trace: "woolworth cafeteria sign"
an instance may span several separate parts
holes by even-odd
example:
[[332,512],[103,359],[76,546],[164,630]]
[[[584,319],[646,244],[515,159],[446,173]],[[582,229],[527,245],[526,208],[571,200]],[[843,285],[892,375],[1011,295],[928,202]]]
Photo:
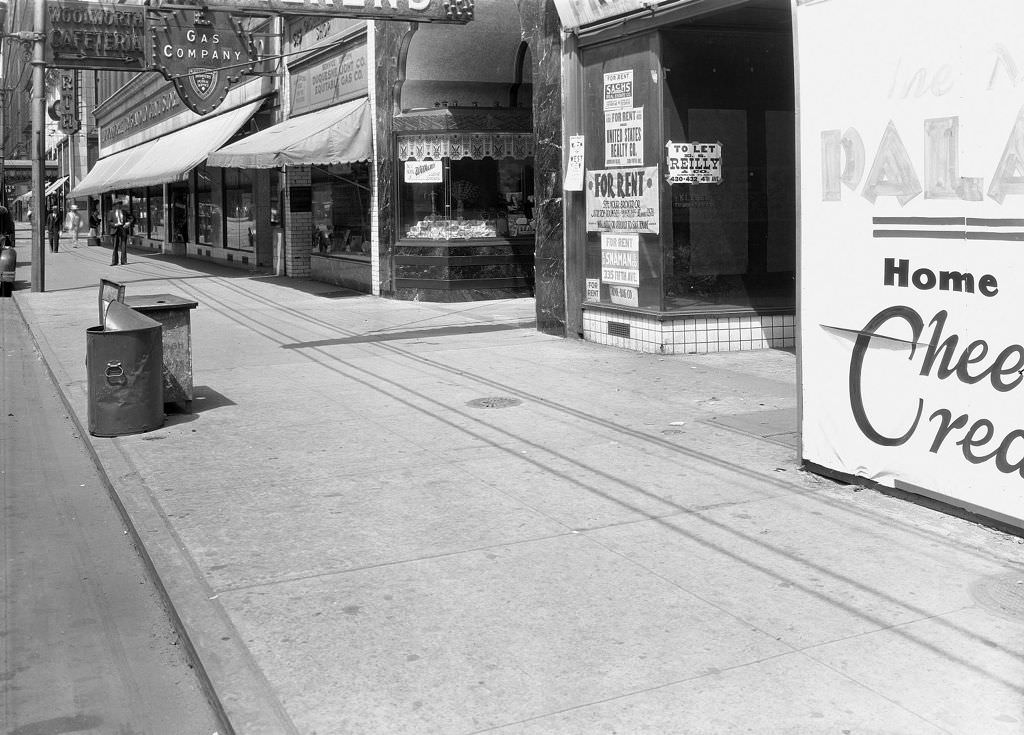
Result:
[[1019,323],[1024,306],[1024,124],[1021,91],[1024,87],[1024,3],[1014,0],[965,3],[960,0],[833,0],[795,5],[800,123],[800,337],[801,449],[803,460],[826,470],[941,501],[1024,529],[1024,334]]

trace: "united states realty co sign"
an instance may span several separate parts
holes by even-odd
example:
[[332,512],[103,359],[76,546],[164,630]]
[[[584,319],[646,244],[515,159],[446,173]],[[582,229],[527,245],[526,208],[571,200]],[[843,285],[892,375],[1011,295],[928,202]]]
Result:
[[1020,316],[1024,311],[1024,38],[1024,5],[1020,1],[892,0],[798,0],[795,16],[800,116],[800,291],[801,435],[803,460],[828,470],[938,499],[1017,526],[1024,526],[1024,339]]

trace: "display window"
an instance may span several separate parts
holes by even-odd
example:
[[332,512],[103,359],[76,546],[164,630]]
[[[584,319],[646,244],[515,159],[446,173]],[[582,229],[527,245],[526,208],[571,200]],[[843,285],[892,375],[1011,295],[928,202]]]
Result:
[[214,199],[215,177],[219,185],[219,179],[212,170],[202,164],[195,170],[196,182],[196,235],[198,244],[216,247],[222,247],[222,224],[221,209]]
[[225,219],[225,247],[229,249],[254,251],[255,247],[256,226],[253,208],[252,178],[248,173],[240,169],[224,169],[223,177],[224,185]]
[[169,208],[170,220],[170,241],[182,243],[189,241],[189,225],[188,221],[189,203],[189,190],[187,184],[177,184],[169,186],[170,204]]
[[442,134],[441,135],[399,137],[399,156],[401,160],[399,209],[400,238],[414,240],[457,240],[532,237],[535,231],[532,143],[532,136],[519,134]]
[[787,27],[732,32],[693,23],[670,26],[629,40],[604,43],[583,50],[585,139],[586,271],[589,302],[674,312],[794,307],[795,300],[795,140],[792,36]]
[[145,206],[141,208],[145,211],[145,227],[141,221],[136,234],[145,235],[154,240],[163,240],[165,232],[164,211],[164,198],[162,192],[162,187],[148,187],[146,194]]
[[319,255],[352,257],[369,260],[370,255],[370,230],[369,207],[371,190],[370,185],[370,168],[368,162],[355,163],[312,168],[311,175],[313,232],[313,253]]

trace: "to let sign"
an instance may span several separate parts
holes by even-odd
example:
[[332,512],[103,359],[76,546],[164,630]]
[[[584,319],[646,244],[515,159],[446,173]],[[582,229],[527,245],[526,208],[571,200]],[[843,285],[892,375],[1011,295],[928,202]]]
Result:
[[720,143],[674,143],[670,141],[666,144],[667,154],[667,167],[666,180],[672,184],[680,183],[689,184],[719,184],[722,180],[722,147]]

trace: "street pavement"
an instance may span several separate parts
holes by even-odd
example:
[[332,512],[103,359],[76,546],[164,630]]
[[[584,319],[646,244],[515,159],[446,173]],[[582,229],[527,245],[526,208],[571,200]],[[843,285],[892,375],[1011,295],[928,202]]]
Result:
[[[605,733],[1024,733],[1024,546],[1019,538],[870,490],[832,482],[801,470],[796,449],[796,359],[790,351],[668,356],[637,354],[537,333],[530,299],[452,304],[396,302],[315,283],[131,251],[128,266],[109,267],[110,250],[82,246],[46,256],[46,292],[17,291],[14,298],[79,425],[86,426],[85,329],[96,324],[98,278],[123,281],[129,295],[170,292],[200,302],[192,313],[195,413],[169,413],[158,431],[90,441],[194,656],[236,732],[248,734]],[[18,279],[29,280],[25,244]]]

